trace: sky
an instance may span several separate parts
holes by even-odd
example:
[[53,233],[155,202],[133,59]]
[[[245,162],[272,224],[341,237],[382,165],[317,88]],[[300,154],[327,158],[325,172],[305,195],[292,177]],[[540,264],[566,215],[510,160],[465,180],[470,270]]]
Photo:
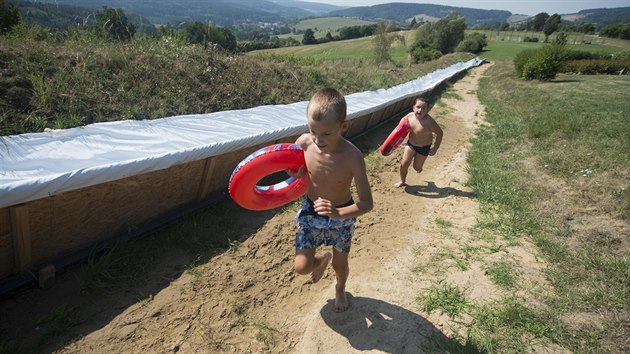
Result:
[[306,0],[304,1],[323,3],[341,6],[370,6],[378,4],[397,2],[416,3],[431,4],[480,9],[497,10],[507,10],[514,14],[535,15],[542,12],[545,12],[551,15],[556,13],[563,14],[577,13],[579,11],[584,9],[605,8],[630,7],[630,0],[556,0],[552,1],[548,0],[490,0],[429,0],[425,1],[421,0],[393,0],[389,1],[383,0]]

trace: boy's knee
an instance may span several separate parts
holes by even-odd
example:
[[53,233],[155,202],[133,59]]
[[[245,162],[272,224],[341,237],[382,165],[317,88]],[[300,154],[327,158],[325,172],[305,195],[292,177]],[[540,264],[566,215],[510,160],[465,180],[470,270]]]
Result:
[[304,262],[296,260],[294,263],[294,269],[298,274],[302,275],[306,275],[310,273],[310,270],[308,266],[307,262]]
[[423,170],[423,168],[414,168],[414,169],[417,173],[421,173]]

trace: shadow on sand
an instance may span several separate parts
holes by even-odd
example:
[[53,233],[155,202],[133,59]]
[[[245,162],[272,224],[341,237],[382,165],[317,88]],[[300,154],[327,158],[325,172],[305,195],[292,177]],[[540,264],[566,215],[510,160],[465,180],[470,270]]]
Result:
[[456,341],[446,336],[430,322],[423,317],[402,307],[377,299],[362,297],[355,297],[348,293],[351,308],[343,313],[334,313],[333,308],[333,299],[329,300],[320,311],[323,320],[333,330],[346,338],[354,349],[361,351],[375,350],[390,353],[433,353],[438,352],[465,353],[479,353],[479,351],[462,345]]
[[435,182],[429,181],[427,185],[423,186],[419,185],[415,186],[408,185],[404,187],[405,192],[409,194],[426,198],[444,198],[452,195],[455,196],[459,196],[469,198],[476,198],[476,195],[472,192],[462,191],[458,189],[450,187],[440,187],[436,186]]

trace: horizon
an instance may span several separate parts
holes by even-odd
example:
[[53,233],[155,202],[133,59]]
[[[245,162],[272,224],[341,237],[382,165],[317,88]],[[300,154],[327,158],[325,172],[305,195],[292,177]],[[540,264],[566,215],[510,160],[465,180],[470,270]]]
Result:
[[424,1],[402,0],[391,1],[377,0],[304,0],[310,2],[327,4],[331,5],[353,7],[360,7],[391,3],[399,3],[430,4],[457,7],[490,10],[504,10],[516,14],[532,16],[542,12],[546,12],[550,15],[555,14],[568,14],[577,13],[582,10],[590,9],[609,8],[630,7],[629,0],[562,0],[550,2],[546,0],[517,1],[513,0],[504,1],[496,0],[483,0],[474,2],[463,0],[436,0]]

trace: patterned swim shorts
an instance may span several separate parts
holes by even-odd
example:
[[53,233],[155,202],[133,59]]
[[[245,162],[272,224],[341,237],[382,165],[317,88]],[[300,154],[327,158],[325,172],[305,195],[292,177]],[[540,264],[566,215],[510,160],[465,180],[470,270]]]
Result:
[[352,237],[355,230],[355,224],[356,218],[351,218],[336,220],[332,220],[326,216],[322,216],[312,213],[312,203],[309,199],[305,198],[301,208],[296,215],[296,219],[298,223],[298,230],[296,234],[296,250],[313,249],[323,245],[331,245],[340,252],[349,253]]

